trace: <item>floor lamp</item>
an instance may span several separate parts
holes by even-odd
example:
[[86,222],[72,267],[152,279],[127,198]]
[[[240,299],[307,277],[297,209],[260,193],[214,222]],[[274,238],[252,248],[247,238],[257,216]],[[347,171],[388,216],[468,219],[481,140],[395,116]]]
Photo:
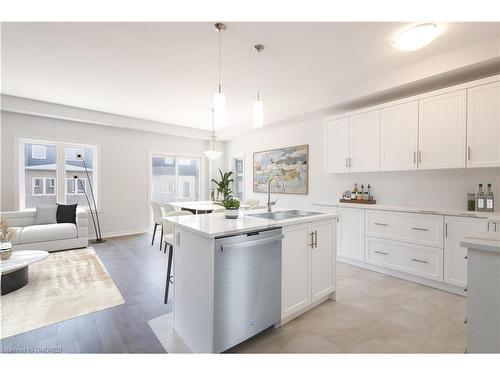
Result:
[[77,154],[77,159],[82,161],[85,171],[87,179],[89,185],[90,193],[94,207],[92,213],[92,206],[86,191],[85,187],[81,181],[77,176],[74,176],[80,183],[84,192],[86,199],[88,203],[92,219],[94,223],[94,227],[96,234],[96,240],[90,242],[93,243],[102,243],[107,241],[102,238],[100,223],[95,198],[91,181],[85,161],[82,154]]

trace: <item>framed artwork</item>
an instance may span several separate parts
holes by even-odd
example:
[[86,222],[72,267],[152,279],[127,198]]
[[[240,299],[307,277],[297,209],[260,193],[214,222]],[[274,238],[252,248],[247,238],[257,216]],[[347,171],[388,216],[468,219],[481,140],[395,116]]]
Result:
[[277,177],[271,184],[271,193],[298,194],[308,194],[308,145],[295,146],[256,152],[253,155],[253,191],[257,193],[265,193],[267,181],[271,177]]

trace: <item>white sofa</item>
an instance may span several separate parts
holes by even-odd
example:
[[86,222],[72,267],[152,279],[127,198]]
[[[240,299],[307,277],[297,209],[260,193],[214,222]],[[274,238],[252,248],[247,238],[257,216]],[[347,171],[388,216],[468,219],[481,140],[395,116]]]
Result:
[[6,220],[9,225],[13,230],[10,240],[13,246],[13,250],[37,250],[54,251],[77,248],[88,247],[89,232],[87,211],[83,209],[77,209],[76,216],[76,225],[71,223],[62,223],[52,224],[34,225],[37,210],[33,210],[4,212],[0,213],[1,217]]

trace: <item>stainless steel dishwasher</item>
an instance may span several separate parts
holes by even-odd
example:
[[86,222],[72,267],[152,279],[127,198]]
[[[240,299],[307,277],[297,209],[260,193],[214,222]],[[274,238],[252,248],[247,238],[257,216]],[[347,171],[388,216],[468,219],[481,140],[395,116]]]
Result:
[[214,276],[214,325],[213,346],[214,352],[220,353],[249,338],[280,321],[281,315],[281,270],[282,232],[281,228],[262,231],[245,233],[239,235],[220,238],[215,239]]

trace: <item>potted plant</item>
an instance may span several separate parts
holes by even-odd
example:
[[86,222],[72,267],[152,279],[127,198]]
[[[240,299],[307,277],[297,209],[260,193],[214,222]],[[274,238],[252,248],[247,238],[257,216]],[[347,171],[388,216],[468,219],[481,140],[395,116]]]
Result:
[[[219,168],[220,178],[220,182],[213,178],[211,181],[217,186],[216,190],[211,192],[211,197],[213,201],[225,200],[226,198],[230,197],[232,192],[230,189],[230,185],[234,180],[230,178],[233,173],[234,172],[230,171],[223,173]],[[215,192],[217,193],[217,197],[215,196]]]
[[0,256],[1,260],[5,260],[9,259],[12,253],[12,245],[10,241],[9,241],[12,233],[12,229],[9,226],[6,220],[1,220],[0,218]]
[[238,218],[239,214],[238,209],[239,211],[240,204],[239,200],[230,196],[228,196],[221,202],[223,206],[225,209],[225,217],[228,219],[234,219]]

